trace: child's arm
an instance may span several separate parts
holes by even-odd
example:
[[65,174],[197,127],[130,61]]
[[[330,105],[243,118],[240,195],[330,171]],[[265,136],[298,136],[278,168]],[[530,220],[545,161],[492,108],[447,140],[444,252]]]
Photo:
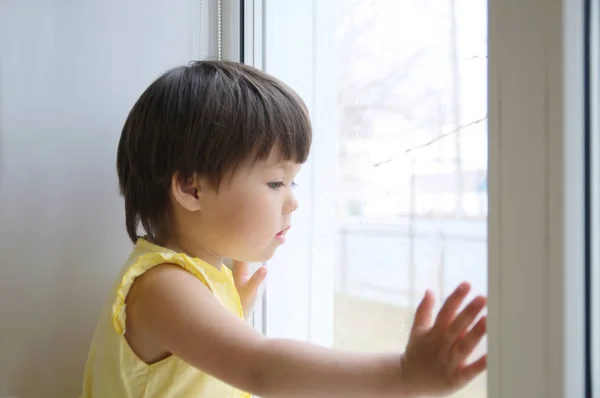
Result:
[[413,333],[405,354],[356,354],[314,346],[303,342],[280,339],[267,339],[225,309],[201,282],[178,266],[162,265],[154,268],[138,279],[132,320],[137,326],[146,328],[154,339],[168,351],[201,370],[238,388],[263,397],[411,397],[426,394],[445,395],[461,387],[485,368],[485,359],[465,367],[465,361],[485,332],[485,324],[481,321],[469,332],[468,328],[485,304],[485,300],[475,300],[455,319],[455,313],[469,289],[458,290],[449,298],[432,328],[426,327],[433,303],[432,297],[427,294],[417,313]]

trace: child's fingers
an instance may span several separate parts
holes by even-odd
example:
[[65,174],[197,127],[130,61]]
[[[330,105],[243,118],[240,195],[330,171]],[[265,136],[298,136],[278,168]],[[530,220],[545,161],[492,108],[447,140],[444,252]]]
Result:
[[432,313],[433,307],[435,300],[431,292],[427,290],[422,300],[418,306],[416,311],[412,329],[413,334],[417,330],[430,327],[432,322]]
[[439,312],[435,322],[435,327],[441,331],[444,331],[453,319],[456,312],[466,296],[470,290],[470,285],[467,283],[463,283],[457,287],[457,288],[447,299]]
[[474,362],[466,366],[458,371],[457,377],[461,384],[468,383],[480,374],[486,369],[487,365],[487,357],[488,356],[484,355]]
[[241,286],[245,284],[249,280],[251,276],[250,271],[250,267],[248,263],[236,260],[233,260],[232,272],[234,280],[236,286]]
[[458,340],[452,348],[451,357],[451,364],[456,367],[461,365],[471,354],[476,347],[481,341],[487,330],[486,325],[486,318],[482,316],[479,320],[468,333],[466,333],[462,339]]
[[244,288],[245,292],[253,297],[255,296],[260,286],[265,280],[267,275],[267,271],[266,267],[260,267],[251,277],[246,284]]
[[447,351],[449,351],[457,340],[473,322],[486,305],[486,301],[485,297],[479,296],[474,299],[462,310],[460,314],[456,316],[449,326],[444,336]]

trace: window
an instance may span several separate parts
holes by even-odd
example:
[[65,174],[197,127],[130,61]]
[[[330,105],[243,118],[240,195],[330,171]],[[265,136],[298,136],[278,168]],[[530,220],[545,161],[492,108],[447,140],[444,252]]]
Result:
[[[438,298],[444,298],[461,280],[470,280],[476,293],[487,294],[486,246],[487,186],[487,38],[485,1],[340,1],[340,12],[335,41],[337,57],[337,132],[339,136],[338,185],[336,272],[334,311],[334,345],[341,348],[367,351],[403,349],[415,309],[426,287],[432,289]],[[484,397],[486,385],[483,376],[455,397]]]
[[[322,82],[332,78],[330,84],[316,84],[312,87],[297,86],[312,103],[316,134],[315,150],[325,158],[323,165],[310,170],[315,179],[325,167],[334,171],[313,186],[310,197],[300,203],[312,202],[310,212],[317,212],[322,200],[330,200],[329,243],[332,247],[333,284],[310,297],[316,303],[327,302],[333,309],[329,314],[330,343],[336,347],[360,351],[403,350],[414,311],[426,288],[432,289],[440,302],[460,281],[469,280],[475,293],[487,294],[487,193],[487,13],[485,0],[453,1],[337,0],[332,6],[338,11],[324,14],[324,7],[315,5],[316,18],[329,27],[323,31],[316,26],[314,36],[330,45],[325,55],[316,48],[313,61],[314,80]],[[484,375],[454,397],[481,398],[487,395]],[[324,147],[319,135],[333,135],[335,141]],[[294,11],[277,9],[281,12],[304,13],[297,5]],[[271,53],[267,50],[267,72],[270,68]],[[270,285],[267,300],[275,295]],[[284,70],[274,72],[285,80]],[[301,27],[298,34],[312,34]]]
[[[457,397],[583,397],[585,392],[585,221],[584,156],[583,2],[530,0],[446,1],[411,0],[261,1],[241,1],[243,25],[232,25],[223,42],[250,62],[284,80],[299,92],[311,111],[315,132],[313,151],[298,180],[300,204],[288,242],[269,263],[270,277],[262,312],[262,329],[267,335],[297,338],[321,344],[362,350],[403,348],[402,335],[425,286],[444,296],[459,280],[468,279],[477,293],[489,293],[488,343],[489,371]],[[240,2],[223,0],[224,10]]]

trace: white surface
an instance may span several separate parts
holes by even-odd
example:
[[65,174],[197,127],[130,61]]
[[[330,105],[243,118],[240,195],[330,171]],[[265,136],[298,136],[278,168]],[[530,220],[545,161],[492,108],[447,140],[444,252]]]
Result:
[[5,0],[0,3],[0,249],[2,260],[0,275],[0,395],[42,398],[73,397],[80,393],[81,377],[90,338],[109,284],[131,248],[125,232],[122,200],[117,196],[116,149],[122,125],[133,103],[149,83],[166,69],[199,57],[198,19],[200,2],[188,0],[79,1],[57,0]]
[[582,10],[580,2],[553,0],[491,0],[489,50],[490,74],[490,152],[489,285],[490,297],[489,320],[489,398],[522,397],[583,397],[583,190],[583,155]]

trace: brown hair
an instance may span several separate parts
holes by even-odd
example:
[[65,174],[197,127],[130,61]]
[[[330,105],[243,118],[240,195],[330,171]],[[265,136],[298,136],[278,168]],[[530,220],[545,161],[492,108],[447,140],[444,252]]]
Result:
[[127,233],[134,243],[138,238],[138,229],[140,225],[152,240],[166,231],[169,206],[169,191],[173,175],[177,173],[182,181],[201,174],[218,188],[224,173],[236,170],[243,162],[265,160],[275,145],[285,159],[304,164],[308,156],[312,135],[308,112],[304,103],[294,91],[275,78],[252,67],[225,61],[199,61],[169,70],[152,83],[143,93],[133,107],[124,125],[118,147],[117,164],[120,192],[124,196]]

